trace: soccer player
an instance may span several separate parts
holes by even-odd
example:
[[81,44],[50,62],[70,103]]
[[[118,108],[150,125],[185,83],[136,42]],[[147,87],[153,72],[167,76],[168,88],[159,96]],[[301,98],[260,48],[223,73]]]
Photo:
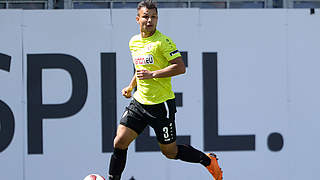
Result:
[[120,180],[123,171],[125,167],[128,146],[144,129],[148,125],[154,129],[161,151],[168,159],[179,159],[183,161],[194,163],[199,163],[206,167],[215,180],[222,180],[222,172],[218,164],[216,156],[213,153],[205,154],[189,145],[176,145],[176,136],[175,117],[176,109],[174,92],[172,90],[171,81],[171,77],[185,73],[185,67],[182,58],[173,41],[168,37],[164,35],[156,29],[158,17],[156,4],[149,0],[145,0],[138,3],[136,20],[140,27],[140,34],[133,36],[130,41],[129,45],[133,61],[136,71],[129,85],[122,90],[122,95],[127,98],[131,98],[131,92],[137,86],[137,91],[133,94],[133,99],[125,110],[120,121],[114,141],[114,151],[111,157],[109,167],[109,180]]

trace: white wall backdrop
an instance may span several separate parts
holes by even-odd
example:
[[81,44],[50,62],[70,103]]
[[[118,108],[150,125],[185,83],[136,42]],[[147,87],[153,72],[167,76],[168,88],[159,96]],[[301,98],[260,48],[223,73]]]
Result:
[[320,75],[318,68],[320,67],[319,60],[318,62],[320,49],[319,42],[320,36],[312,32],[319,32],[320,28],[319,15],[315,16],[308,15],[307,11],[301,10],[297,12],[290,10],[288,13],[288,31],[287,35],[288,47],[288,88],[289,86],[288,95],[289,128],[288,148],[292,154],[304,154],[304,158],[300,160],[290,158],[289,163],[291,172],[289,177],[304,179],[305,175],[296,171],[299,169],[299,163],[303,164],[302,172],[304,171],[308,178],[314,179],[319,177],[319,166],[315,165],[320,161],[320,157],[313,152],[319,152],[320,148],[319,144],[317,141],[320,136],[318,130],[320,126],[319,122],[320,110],[319,112],[320,98],[319,93],[320,87],[316,80]]
[[[283,11],[273,10],[268,12],[257,10],[253,11],[239,10],[221,12],[217,11],[200,11],[201,35],[201,47],[202,51],[218,51],[219,101],[219,132],[221,135],[244,134],[256,134],[256,151],[252,152],[230,152],[222,154],[223,160],[223,165],[228,164],[225,169],[226,179],[236,179],[246,174],[250,174],[248,178],[253,179],[286,179],[288,176],[288,151],[287,146],[288,122],[286,104],[286,38],[286,13]],[[275,153],[270,151],[267,146],[267,136],[273,132],[280,132],[284,137],[285,143],[284,148],[280,151]],[[273,172],[272,175],[262,171],[267,170]],[[234,172],[229,175],[228,172]]]
[[[42,155],[30,155],[26,156],[26,179],[40,180],[49,178],[56,179],[82,179],[90,172],[96,172],[102,174],[106,168],[106,164],[107,156],[101,152],[101,117],[100,96],[101,92],[100,83],[100,52],[112,52],[111,43],[110,13],[107,11],[84,11],[27,11],[24,15],[24,21],[26,25],[24,32],[24,47],[25,45],[24,57],[28,54],[58,53],[70,55],[78,59],[84,65],[88,79],[88,94],[86,102],[81,111],[74,115],[63,119],[51,119],[43,121],[43,147],[44,151]],[[58,104],[66,102],[70,98],[72,89],[71,77],[67,71],[60,69],[49,69],[42,72],[43,76],[43,104]]]
[[[9,178],[16,179],[23,179],[24,157],[25,156],[23,143],[24,145],[25,124],[26,124],[23,107],[25,106],[25,102],[23,96],[22,63],[22,23],[23,13],[19,10],[11,10],[9,11],[0,11],[0,53],[6,56],[10,56],[10,66],[9,71],[7,71],[0,69],[0,100],[8,106],[13,113],[15,121],[14,135],[8,147],[0,153],[0,180]],[[6,131],[3,124],[0,124],[0,129],[1,133]],[[1,117],[1,122],[9,121],[9,119],[5,119]],[[1,61],[0,64],[4,65]],[[1,144],[5,142],[0,142]]]
[[[217,151],[226,180],[267,180],[271,179],[280,180],[317,179],[320,169],[318,165],[320,145],[316,142],[320,136],[319,129],[320,86],[318,82],[319,73],[320,31],[320,14],[310,15],[307,9],[281,10],[270,9],[240,10],[164,9],[159,9],[159,18],[158,29],[173,39],[179,50],[188,52],[188,66],[186,74],[173,78],[174,92],[183,92],[183,106],[178,108],[177,119],[177,135],[190,135],[192,146],[204,150],[203,60],[202,52],[218,53],[218,109],[219,135],[255,135],[255,150],[247,151]],[[104,10],[0,11],[0,53],[12,56],[10,72],[0,70],[0,99],[10,107],[15,117],[15,133],[11,144],[0,155],[0,179],[26,180],[61,179],[80,180],[90,173],[106,174],[111,153],[102,153],[101,102],[101,53],[116,53],[116,84],[117,116],[119,120],[125,107],[129,101],[121,96],[121,89],[130,82],[133,72],[128,43],[131,36],[138,33],[138,26],[135,21],[136,10],[132,9]],[[27,56],[33,54],[62,54],[69,55],[79,60],[84,67],[88,78],[88,94],[84,106],[77,114],[64,118],[43,119],[43,154],[28,154],[27,121],[27,69],[28,61]],[[192,180],[197,179],[208,180],[213,178],[201,165],[190,164],[179,161],[168,160],[158,152],[136,152],[134,143],[129,147],[127,165],[122,179],[127,180],[133,176],[137,180]],[[61,104],[69,100],[73,89],[70,73],[61,69],[44,69],[42,73],[42,104]],[[279,151],[271,151],[268,145],[268,136],[273,133],[280,133],[285,143]]]

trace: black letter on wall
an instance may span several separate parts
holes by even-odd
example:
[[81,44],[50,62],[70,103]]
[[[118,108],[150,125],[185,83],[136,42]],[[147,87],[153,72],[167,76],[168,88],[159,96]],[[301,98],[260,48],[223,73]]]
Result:
[[[13,113],[9,106],[4,102],[1,99],[0,101],[0,152],[4,151],[9,145],[11,142],[13,138],[14,134],[15,122]],[[11,57],[0,53],[0,69],[4,70],[8,72],[10,71],[11,59]]]
[[203,53],[203,85],[204,119],[204,151],[224,151],[247,150],[255,150],[255,135],[226,135],[222,136],[218,135],[218,81],[217,58],[217,53]]
[[0,53],[0,69],[4,70],[8,72],[10,71],[11,59],[11,57],[7,55]]
[[101,73],[102,105],[102,152],[113,152],[113,139],[116,133],[117,120],[116,113],[117,115],[116,90],[116,53],[101,53]]
[[[88,92],[88,82],[86,72],[84,67],[78,59],[69,55],[63,54],[27,54],[27,97],[28,119],[28,154],[43,154],[43,124],[42,120],[45,118],[59,118],[68,117],[73,115],[80,111],[85,104]],[[72,93],[70,99],[66,102],[62,104],[42,104],[42,69],[63,69],[69,72],[72,80]]]

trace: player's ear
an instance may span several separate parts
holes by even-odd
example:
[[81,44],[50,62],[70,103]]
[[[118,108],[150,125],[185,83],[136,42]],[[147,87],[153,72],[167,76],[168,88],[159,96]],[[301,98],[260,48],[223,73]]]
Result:
[[138,25],[139,23],[139,16],[136,16],[136,21]]

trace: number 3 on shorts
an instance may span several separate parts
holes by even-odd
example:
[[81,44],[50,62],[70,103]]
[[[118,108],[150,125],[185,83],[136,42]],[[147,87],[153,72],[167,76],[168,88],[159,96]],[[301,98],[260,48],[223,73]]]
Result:
[[163,134],[165,139],[168,138],[169,138],[169,128],[167,127],[163,127],[163,130],[164,134]]

